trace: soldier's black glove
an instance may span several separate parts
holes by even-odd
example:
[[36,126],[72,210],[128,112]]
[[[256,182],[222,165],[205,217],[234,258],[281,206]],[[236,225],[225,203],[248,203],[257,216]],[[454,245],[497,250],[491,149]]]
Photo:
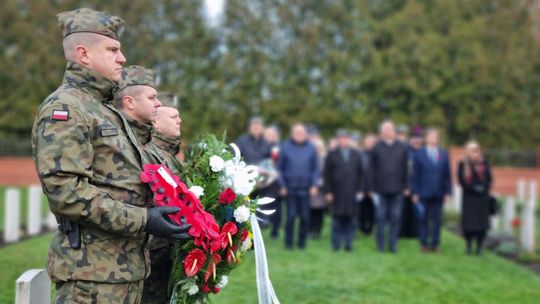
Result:
[[191,238],[187,233],[191,226],[192,225],[186,224],[179,226],[173,223],[172,223],[168,215],[180,211],[180,209],[176,207],[168,206],[161,207],[157,207],[149,208],[148,212],[146,230],[148,233],[158,237],[170,238],[179,239],[187,239]]

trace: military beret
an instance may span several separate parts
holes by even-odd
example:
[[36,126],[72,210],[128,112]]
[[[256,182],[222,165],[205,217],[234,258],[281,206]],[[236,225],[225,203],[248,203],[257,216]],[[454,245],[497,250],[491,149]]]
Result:
[[121,79],[119,82],[119,87],[118,91],[119,91],[129,86],[139,85],[143,85],[153,87],[151,88],[156,88],[156,75],[154,71],[141,66],[133,65],[128,67],[124,67],[121,75]]
[[176,108],[178,107],[178,98],[176,94],[168,92],[162,92],[158,93],[158,98],[162,105],[162,106]]
[[104,35],[113,39],[118,40],[123,28],[124,20],[117,16],[114,16],[107,13],[85,8],[81,8],[72,11],[68,11],[57,14],[58,22],[62,30],[64,37],[74,33],[78,33],[82,32],[93,33]]

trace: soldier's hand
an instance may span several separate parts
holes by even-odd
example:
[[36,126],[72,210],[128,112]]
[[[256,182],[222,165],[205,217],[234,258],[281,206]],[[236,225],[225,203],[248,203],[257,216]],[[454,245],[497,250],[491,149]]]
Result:
[[180,209],[176,207],[168,206],[162,207],[154,207],[148,209],[148,217],[147,221],[146,230],[148,233],[158,237],[162,237],[180,239],[187,239],[191,237],[187,233],[191,226],[192,225],[186,224],[179,226],[173,223],[172,223],[168,215],[180,211]]

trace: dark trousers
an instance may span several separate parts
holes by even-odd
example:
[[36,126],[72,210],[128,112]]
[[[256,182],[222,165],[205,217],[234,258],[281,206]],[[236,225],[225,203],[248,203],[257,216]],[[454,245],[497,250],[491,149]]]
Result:
[[286,227],[285,244],[287,248],[293,248],[294,232],[294,226],[296,218],[299,217],[300,219],[300,224],[298,241],[298,245],[301,249],[305,247],[309,226],[309,195],[307,191],[298,193],[298,192],[289,193],[287,197],[287,216]]
[[369,235],[372,231],[375,223],[375,208],[374,203],[372,197],[366,196],[360,201],[359,216],[359,228],[365,235]]
[[[424,208],[424,217],[420,220],[419,227],[419,236],[422,247],[428,247],[432,249],[438,248],[440,244],[440,238],[442,215],[443,198],[439,197],[434,197],[430,198],[422,198],[420,201]],[[431,240],[429,241],[429,237]]]
[[332,241],[333,249],[337,250],[341,249],[341,244],[344,243],[346,251],[352,249],[352,244],[354,236],[355,229],[354,224],[354,218],[349,216],[334,216],[332,226]]
[[397,248],[397,240],[399,235],[400,221],[403,202],[403,198],[401,194],[379,194],[376,199],[377,203],[376,212],[376,222],[377,220],[376,235],[377,249],[380,251],[384,251],[385,235],[385,227],[388,222],[390,225],[390,238],[389,243],[390,251],[396,252]]
[[323,208],[310,208],[310,216],[309,220],[310,224],[310,231],[313,237],[318,238],[321,236],[322,228],[323,228],[324,216],[325,209]]
[[472,245],[473,241],[476,241],[476,248],[475,252],[476,254],[480,254],[482,253],[482,249],[486,234],[486,230],[483,230],[479,231],[464,231],[464,235],[466,240],[466,249],[468,254],[472,253]]
[[268,209],[273,210],[271,209],[275,210],[275,214],[274,212],[270,217],[271,231],[271,236],[275,238],[279,236],[279,230],[281,225],[282,211],[282,200],[279,196],[278,198],[276,198],[274,202],[268,205]]

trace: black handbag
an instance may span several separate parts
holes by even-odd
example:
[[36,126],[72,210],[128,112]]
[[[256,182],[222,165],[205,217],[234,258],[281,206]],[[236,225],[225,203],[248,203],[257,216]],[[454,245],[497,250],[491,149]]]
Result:
[[488,200],[489,206],[489,214],[491,215],[495,215],[499,213],[499,204],[497,200],[494,196],[490,195],[489,196]]

